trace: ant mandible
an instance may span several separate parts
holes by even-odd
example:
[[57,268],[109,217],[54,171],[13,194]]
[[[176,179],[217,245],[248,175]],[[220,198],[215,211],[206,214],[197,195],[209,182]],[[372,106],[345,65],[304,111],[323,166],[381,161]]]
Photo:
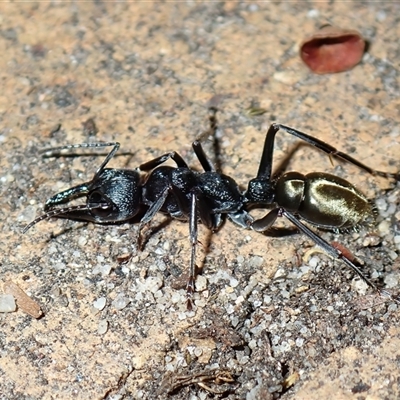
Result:
[[[320,140],[297,130],[281,124],[272,124],[267,133],[257,176],[249,181],[247,190],[242,191],[232,178],[217,171],[204,152],[201,141],[216,132],[216,108],[210,108],[210,129],[201,134],[191,145],[204,171],[200,172],[192,170],[177,152],[169,152],[141,165],[135,170],[105,168],[121,146],[116,142],[69,145],[43,151],[52,155],[68,149],[103,147],[113,147],[97,170],[92,180],[61,192],[48,199],[45,205],[45,213],[34,220],[23,229],[24,233],[38,222],[52,217],[56,217],[100,223],[113,223],[130,220],[137,215],[142,205],[148,207],[140,222],[139,232],[144,224],[150,222],[157,212],[161,212],[173,218],[189,221],[191,252],[189,275],[187,283],[187,308],[191,309],[194,289],[196,268],[195,262],[199,220],[211,231],[219,230],[225,215],[233,222],[243,228],[263,232],[269,231],[278,217],[284,216],[328,254],[342,261],[375,290],[379,290],[375,284],[365,276],[356,263],[305,225],[301,220],[319,228],[333,230],[356,227],[373,214],[371,205],[363,194],[347,181],[331,174],[316,172],[305,175],[298,172],[288,172],[280,176],[272,176],[272,166],[275,136],[278,131],[282,130],[306,142],[331,156],[339,158],[356,166],[374,176],[400,180],[400,174],[388,173],[375,170]],[[255,207],[270,208],[276,206],[262,218],[255,220],[248,211]],[[63,207],[55,207],[77,198],[86,196],[86,204]],[[175,162],[176,167],[161,165],[170,159]]]

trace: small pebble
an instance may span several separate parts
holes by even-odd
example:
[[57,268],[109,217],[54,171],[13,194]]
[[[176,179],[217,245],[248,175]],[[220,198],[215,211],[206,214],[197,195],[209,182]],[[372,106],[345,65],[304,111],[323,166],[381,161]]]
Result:
[[0,295],[0,312],[3,313],[7,313],[16,311],[16,304],[15,300],[13,296],[9,294],[4,294]]
[[279,268],[276,272],[274,276],[274,279],[277,279],[285,276],[286,274],[286,272],[284,268]]
[[84,247],[87,243],[87,238],[83,236],[80,236],[78,240],[78,244],[80,247]]
[[385,220],[383,220],[378,226],[378,228],[382,235],[383,234],[388,234],[390,231],[390,225],[389,221]]
[[386,200],[382,198],[378,198],[375,203],[377,208],[380,212],[386,211],[386,210],[388,206]]
[[252,256],[248,262],[249,267],[258,268],[262,266],[264,262],[264,261],[263,257],[259,256]]
[[387,274],[384,278],[384,282],[387,288],[395,288],[397,287],[399,282],[399,278],[398,274],[392,273],[391,274]]
[[197,292],[201,292],[207,289],[207,280],[204,276],[200,275],[198,275],[196,279],[195,285],[196,289]]
[[32,221],[36,216],[36,207],[31,206],[27,206],[17,217],[17,221],[20,222],[24,222],[26,223]]
[[244,262],[244,257],[242,255],[238,255],[240,256],[237,256],[237,261],[240,265],[241,264]]
[[351,284],[352,288],[357,292],[362,295],[365,295],[367,290],[369,287],[369,286],[364,280],[358,279],[353,279],[352,283]]
[[108,321],[106,320],[100,320],[98,324],[98,330],[97,328],[98,334],[102,335],[106,333],[108,329]]
[[120,310],[124,309],[129,303],[130,301],[123,293],[119,293],[116,298],[112,301],[112,305],[115,309]]
[[312,9],[308,11],[307,16],[308,18],[312,18],[314,19],[319,18],[320,14],[320,11],[316,9]]
[[380,242],[381,240],[379,236],[375,235],[369,235],[365,237],[363,241],[363,246],[366,247],[373,247],[377,246]]
[[106,299],[105,297],[101,297],[94,301],[93,304],[94,308],[95,308],[101,311],[102,310],[103,310],[106,305]]
[[396,260],[398,256],[398,255],[395,251],[391,250],[388,253],[388,254],[392,261]]
[[[308,263],[310,267],[315,268],[317,267],[320,262],[320,261],[319,257],[311,257]],[[308,271],[308,270],[304,272],[305,273],[309,272]]]
[[95,274],[101,274],[102,276],[106,276],[110,274],[112,267],[110,264],[97,264],[93,269],[92,273]]
[[195,353],[193,354],[197,357],[200,357],[203,353],[203,349],[199,348],[195,348],[193,353]]

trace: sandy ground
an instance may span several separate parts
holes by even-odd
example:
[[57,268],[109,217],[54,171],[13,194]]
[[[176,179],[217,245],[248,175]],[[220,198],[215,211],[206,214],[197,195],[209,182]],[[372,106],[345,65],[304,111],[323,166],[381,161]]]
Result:
[[[110,161],[110,167],[133,168],[170,150],[177,150],[193,168],[200,168],[190,144],[208,125],[207,106],[218,106],[219,150],[217,156],[210,142],[205,143],[206,153],[244,188],[257,171],[264,137],[269,125],[275,121],[301,129],[337,147],[376,169],[395,172],[400,169],[400,132],[398,124],[400,104],[399,4],[350,2],[214,3],[100,3],[24,3],[0,5],[1,90],[0,97],[0,236],[1,254],[0,291],[12,281],[40,305],[44,315],[38,319],[26,314],[20,304],[17,312],[0,314],[0,399],[205,399],[222,397],[232,399],[399,399],[400,338],[399,309],[395,302],[364,287],[345,265],[315,251],[313,242],[302,234],[274,238],[238,228],[229,221],[213,236],[201,225],[197,263],[202,271],[197,281],[194,312],[186,312],[184,286],[190,259],[188,224],[158,215],[145,230],[144,250],[138,249],[138,222],[105,226],[53,219],[38,224],[22,236],[21,229],[43,212],[44,202],[55,193],[91,179],[104,156],[41,158],[40,149],[68,144],[119,140],[122,154]],[[320,233],[326,240],[340,242],[363,263],[365,272],[377,283],[396,293],[399,280],[399,185],[370,175],[303,145],[294,154],[288,168],[303,172],[326,171],[347,178],[378,205],[377,222],[356,232]],[[299,61],[298,50],[301,40],[325,23],[358,29],[371,44],[360,65],[350,71],[334,75],[315,76]],[[276,166],[299,142],[283,132],[276,137]],[[264,115],[253,116],[249,108],[264,108]],[[281,220],[277,226],[291,226]]]

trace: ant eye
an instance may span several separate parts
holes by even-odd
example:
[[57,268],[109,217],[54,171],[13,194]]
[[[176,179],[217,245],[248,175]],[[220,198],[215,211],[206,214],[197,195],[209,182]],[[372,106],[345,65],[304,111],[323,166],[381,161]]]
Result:
[[[87,204],[89,207],[93,207],[91,210],[91,214],[95,216],[104,217],[102,218],[109,216],[111,213],[113,208],[112,205],[111,201],[105,196],[102,193],[94,191],[89,195],[87,200]],[[99,207],[100,203],[102,205]]]

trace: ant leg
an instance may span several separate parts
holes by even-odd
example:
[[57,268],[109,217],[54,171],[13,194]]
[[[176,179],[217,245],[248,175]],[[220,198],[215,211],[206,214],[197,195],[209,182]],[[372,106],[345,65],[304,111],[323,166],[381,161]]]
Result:
[[143,243],[141,234],[144,226],[145,225],[151,221],[154,217],[161,209],[165,202],[169,194],[170,190],[169,186],[168,188],[163,191],[157,201],[153,202],[149,208],[146,211],[145,215],[141,218],[138,229],[137,243],[139,248],[142,249]]
[[214,136],[217,129],[217,123],[216,114],[218,110],[214,107],[210,107],[208,111],[209,111],[209,122],[210,126],[209,129],[200,134],[197,138],[196,141],[203,141],[209,136]]
[[140,222],[139,232],[140,232],[143,226],[152,220],[156,213],[160,211],[166,200],[170,191],[170,187],[169,187],[163,191],[161,195],[148,209],[145,214],[142,218]]
[[354,165],[374,176],[378,176],[390,179],[400,180],[400,173],[390,173],[376,170],[371,168],[357,160],[349,155],[338,150],[332,146],[314,137],[308,135],[302,132],[284,125],[276,124],[279,128],[284,130],[288,133],[297,137],[305,141],[315,147],[328,154],[341,159]]
[[208,159],[202,146],[199,140],[195,140],[192,144],[192,147],[199,161],[205,172],[215,172],[216,170],[214,166],[210,160]]
[[400,173],[391,173],[375,170],[362,163],[349,155],[338,150],[329,144],[295,129],[281,124],[274,123],[270,127],[267,133],[262,156],[257,176],[257,178],[261,178],[270,181],[271,177],[274,143],[276,133],[281,129],[290,134],[306,142],[329,155],[339,158],[356,166],[374,176],[379,176],[390,179],[400,180]]
[[267,132],[264,144],[262,155],[259,166],[257,177],[259,179],[265,180],[269,182],[271,181],[272,167],[273,157],[274,143],[275,135],[279,130],[279,126],[276,124],[272,124],[269,128]]
[[217,124],[216,115],[217,109],[211,107],[209,110],[209,116],[210,128],[204,132],[192,143],[192,147],[197,157],[205,172],[215,172],[216,170],[215,166],[212,163],[207,157],[201,144],[207,137],[212,135],[215,141],[215,135],[217,128]]
[[150,171],[154,169],[168,160],[171,159],[175,162],[178,168],[185,168],[189,169],[188,165],[178,153],[174,151],[172,151],[156,158],[148,162],[144,163],[139,166],[139,169],[143,171]]
[[189,273],[186,289],[187,297],[187,308],[190,312],[192,309],[192,301],[193,295],[195,288],[196,266],[196,251],[198,232],[198,223],[197,206],[197,202],[196,193],[192,192],[191,195],[191,202],[189,220],[190,239],[191,245],[191,257]]
[[301,231],[305,234],[327,253],[334,258],[343,261],[351,269],[371,287],[375,290],[379,291],[377,287],[371,280],[367,278],[361,270],[348,258],[339,250],[334,247],[310,229],[291,213],[288,212],[282,209],[282,215],[286,217],[291,222]]
[[281,208],[276,208],[268,213],[265,217],[255,221],[252,226],[252,229],[258,232],[263,232],[269,229],[274,223],[278,217],[284,216],[301,231],[312,240],[328,254],[334,258],[342,261],[366,282],[369,286],[378,291],[378,289],[374,283],[366,277],[360,269],[348,258],[339,250],[334,247],[310,229],[291,213]]

